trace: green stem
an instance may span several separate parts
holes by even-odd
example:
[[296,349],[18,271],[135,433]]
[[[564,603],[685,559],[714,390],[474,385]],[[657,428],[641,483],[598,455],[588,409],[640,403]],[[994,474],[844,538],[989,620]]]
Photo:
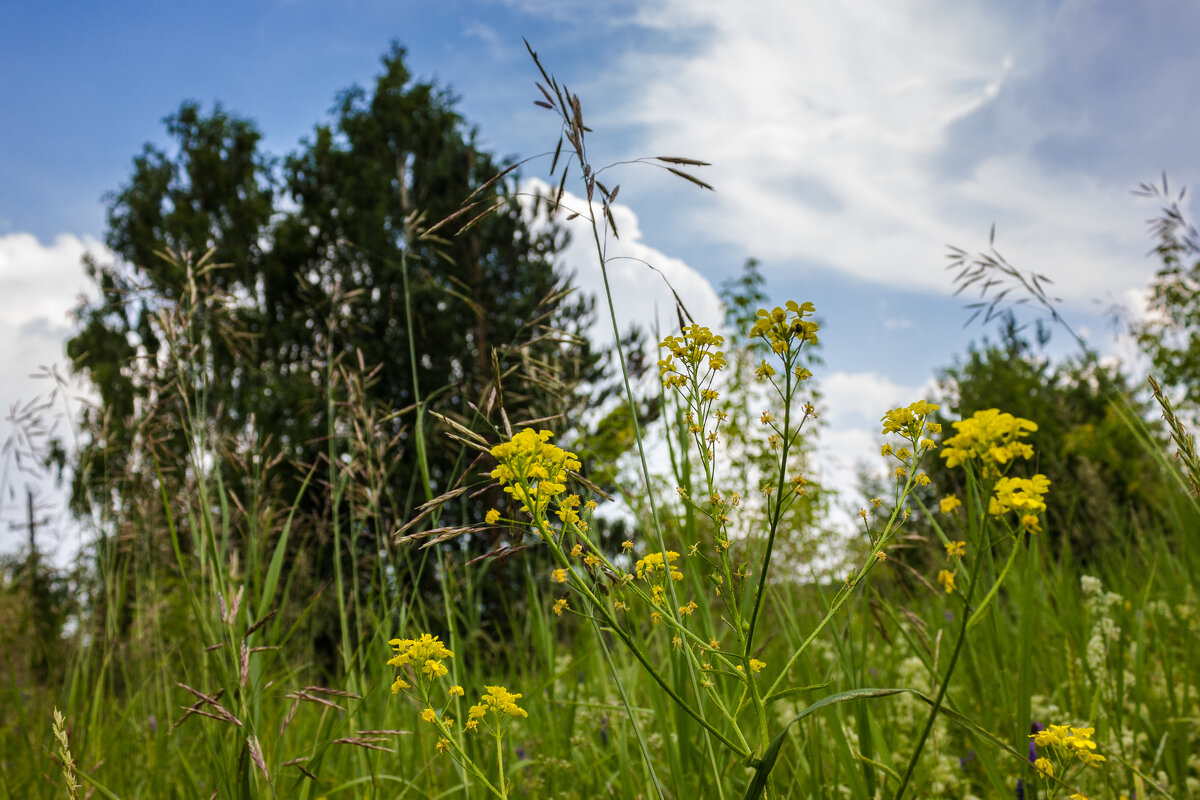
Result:
[[[895,795],[893,800],[901,800],[917,764],[926,741],[931,731],[944,698],[968,632],[969,620],[967,612],[983,560],[982,555],[985,548],[981,548],[973,567],[970,584],[963,599],[962,622],[947,669],[931,708],[929,716],[909,762],[905,773]],[[983,538],[987,537],[987,529],[984,525]]]
[[998,592],[999,588],[1004,581],[1015,561],[1018,552],[1020,548],[1020,542],[1017,540],[1000,574],[979,606],[971,616],[968,622],[968,630],[972,629],[981,620],[983,612]]
[[[587,600],[588,604],[602,615],[607,626],[617,636],[653,679],[682,710],[734,752],[743,757],[750,755],[750,747],[745,743],[739,745],[720,732],[710,723],[667,683],[647,657],[637,646],[630,635],[621,628],[619,623],[606,606],[583,581],[579,579],[559,547],[554,543],[553,548],[556,557],[561,565],[568,568],[569,573],[574,577],[573,587]],[[544,541],[554,542],[552,532],[544,520],[536,520]]]
[[496,746],[496,753],[498,768],[498,777],[500,789],[499,794],[500,798],[507,798],[505,772],[504,774],[503,758],[502,735],[501,728],[498,726],[495,732]]
[[791,440],[791,403],[793,391],[792,359],[788,358],[784,363],[786,374],[785,390],[782,394],[784,405],[784,421],[779,471],[774,509],[769,527],[766,547],[759,571],[759,577],[754,599],[754,603],[745,640],[744,652],[747,660],[752,650],[754,635],[762,604],[776,534],[782,517],[787,476],[787,461]]

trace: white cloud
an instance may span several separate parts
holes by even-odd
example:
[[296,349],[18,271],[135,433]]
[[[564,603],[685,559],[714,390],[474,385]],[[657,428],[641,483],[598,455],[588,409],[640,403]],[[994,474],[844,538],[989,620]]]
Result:
[[[81,263],[86,252],[104,260],[109,254],[97,240],[64,234],[45,246],[30,234],[17,233],[0,236],[0,340],[6,343],[0,354],[0,443],[9,441],[14,435],[14,425],[8,420],[12,411],[48,394],[53,388],[53,382],[43,377],[33,377],[45,367],[58,366],[61,374],[66,374],[64,344],[73,330],[69,315],[88,284]],[[4,483],[0,500],[0,523],[5,531],[0,540],[0,550],[7,550],[16,543],[14,534],[8,531],[8,523],[23,518],[24,486],[34,489],[53,514],[61,516],[63,497],[47,480],[17,470],[14,457],[7,451],[0,466],[0,479]],[[52,418],[61,414],[61,405],[43,413]]]
[[869,422],[874,427],[878,428],[878,422],[885,411],[921,399],[930,399],[933,391],[932,381],[917,387],[899,384],[875,372],[864,372],[850,373],[838,371],[819,378],[824,420],[833,425],[861,425]]
[[[822,398],[822,426],[817,443],[817,464],[823,483],[840,494],[839,512],[862,500],[857,495],[859,470],[865,467],[871,473],[881,475],[886,472],[886,464],[878,452],[883,439],[880,421],[885,411],[923,399],[933,400],[935,384],[931,379],[920,386],[903,385],[874,372],[851,373],[840,371],[818,377]],[[840,529],[853,530],[855,521],[845,513],[834,513],[831,523]]]
[[[1080,12],[1069,2],[1055,12],[1035,4],[984,8],[962,3],[816,4],[780,0],[750,4],[662,0],[643,5],[639,22],[662,33],[663,47],[628,54],[610,118],[629,120],[644,132],[638,152],[679,152],[715,163],[705,176],[718,188],[716,199],[691,213],[694,231],[763,257],[764,261],[823,265],[871,282],[947,293],[951,289],[943,268],[945,244],[983,245],[991,222],[998,223],[1002,248],[1015,266],[1049,273],[1063,297],[1075,301],[1144,284],[1150,273],[1140,217],[1127,196],[1135,163],[1116,160],[1114,142],[1135,143],[1156,133],[1165,120],[1118,113],[1088,116],[1085,103],[1133,104],[1139,80],[1123,80],[1119,95],[1109,95],[1098,75],[1105,66],[1120,70],[1127,62],[1119,32],[1079,53],[1096,70],[1069,72],[1056,52],[1071,45]],[[1075,164],[1051,148],[1081,135],[1110,143],[1096,152],[1114,157]],[[1142,82],[1151,84],[1170,66],[1143,51],[1133,62]],[[1074,98],[1069,114],[1047,91]],[[1174,138],[1190,140],[1194,126],[1180,124]],[[1170,15],[1158,15],[1155,25],[1170,26]]]
[[[620,203],[614,203],[611,208],[620,238],[607,237],[602,243],[606,249],[608,278],[620,331],[624,333],[631,323],[643,326],[653,337],[656,321],[664,335],[677,327],[673,289],[697,323],[717,329],[723,320],[723,307],[715,290],[707,279],[683,261],[665,254],[645,242],[635,211]],[[591,225],[583,214],[568,222],[560,213],[559,220],[571,234],[569,244],[559,255],[559,262],[566,272],[575,276],[574,283],[582,292],[596,296],[598,313],[593,338],[600,343],[612,343],[613,337],[604,284]],[[527,179],[521,186],[523,196],[553,194],[553,189],[540,179]],[[564,212],[586,211],[587,200],[567,191],[562,200]]]

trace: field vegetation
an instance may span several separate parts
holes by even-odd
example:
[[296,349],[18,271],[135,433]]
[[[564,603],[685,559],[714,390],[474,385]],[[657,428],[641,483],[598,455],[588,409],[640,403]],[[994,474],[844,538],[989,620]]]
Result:
[[[1200,245],[1166,185],[1142,187],[1164,205],[1151,231],[1162,266],[1151,293],[1157,316],[1136,331],[1166,389],[1101,362],[1080,338],[1077,357],[1051,362],[1039,350],[1051,333],[1074,336],[1039,276],[1013,268],[995,251],[959,254],[959,288],[986,287],[979,308],[994,333],[943,373],[941,394],[880,412],[879,451],[889,477],[866,482],[855,532],[831,530],[830,504],[845,503],[813,471],[821,373],[819,311],[801,297],[773,302],[753,262],[724,289],[725,319],[693,319],[682,304],[669,331],[619,331],[611,297],[577,298],[554,266],[562,230],[531,228],[517,169],[479,151],[447,92],[412,80],[396,47],[372,90],[347,90],[331,120],[283,162],[262,153],[250,122],[187,104],[167,122],[177,150],[147,149],[109,205],[114,264],[88,264],[101,298],[82,307],[70,355],[101,398],[79,421],[80,447],[70,449],[26,416],[20,447],[71,479],[74,513],[91,538],[72,570],[55,569],[31,542],[0,571],[0,796],[8,798],[897,798],[1180,798],[1200,796],[1200,462],[1185,424],[1196,395]],[[703,161],[658,156],[614,169],[590,163],[583,104],[532,53],[538,102],[551,120],[550,193],[531,201],[557,218],[576,214],[590,223],[598,269],[606,270],[619,184],[644,169],[663,169],[705,191]],[[1035,334],[1020,326],[1006,304],[1019,299],[1042,314]],[[593,318],[611,327],[617,346],[597,349],[586,337]]]

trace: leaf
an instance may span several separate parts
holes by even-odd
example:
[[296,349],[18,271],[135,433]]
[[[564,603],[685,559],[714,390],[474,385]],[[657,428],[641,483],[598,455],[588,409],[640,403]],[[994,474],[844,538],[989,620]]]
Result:
[[681,157],[669,157],[659,156],[655,159],[666,163],[693,166],[710,166],[710,162],[704,162],[699,160]]
[[554,153],[550,170],[551,176],[555,171],[561,153],[563,141],[563,138],[560,134]]
[[809,692],[828,687],[831,681],[827,680],[825,682],[801,687],[795,687],[779,691],[771,695],[764,699],[764,704],[769,704],[803,693]]
[[757,800],[764,792],[769,775],[773,768],[788,731],[793,724],[823,708],[837,704],[854,700],[890,696],[910,690],[896,688],[880,689],[864,688],[847,691],[828,696],[808,706],[786,724],[768,745],[757,765],[755,775],[744,796],[744,800]]
[[688,181],[697,185],[702,188],[715,191],[711,185],[687,173],[672,167],[665,167],[668,171]]
[[615,220],[611,212],[610,205],[605,202],[603,209],[605,217],[612,231],[615,238],[619,239],[619,235]]

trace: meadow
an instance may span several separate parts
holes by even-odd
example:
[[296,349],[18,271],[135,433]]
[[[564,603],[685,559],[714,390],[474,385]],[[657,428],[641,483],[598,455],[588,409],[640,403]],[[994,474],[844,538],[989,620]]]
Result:
[[[1110,521],[1117,532],[1084,559],[1046,516],[1047,498],[1062,488],[1037,470],[1044,422],[985,407],[955,419],[928,397],[880,413],[879,448],[891,476],[864,503],[853,538],[824,529],[825,491],[806,470],[819,413],[819,326],[803,297],[775,305],[748,291],[725,320],[692,320],[683,307],[642,380],[618,348],[618,394],[588,412],[617,426],[605,447],[552,419],[509,418],[504,398],[512,372],[451,415],[419,398],[411,410],[378,409],[363,397],[379,370],[348,353],[325,364],[326,453],[297,486],[273,479],[284,463],[246,422],[233,430],[211,423],[213,315],[224,307],[205,282],[221,265],[184,254],[166,254],[190,287],[176,307],[161,310],[169,375],[145,419],[144,451],[128,454],[108,489],[94,492],[87,567],[67,581],[75,601],[60,628],[38,634],[34,583],[9,579],[0,615],[6,676],[0,683],[0,794],[5,797],[590,798],[1180,798],[1200,796],[1200,554],[1197,550],[1200,468],[1180,416],[1159,393],[1160,425],[1113,387],[1097,386],[1109,414],[1139,446],[1163,501],[1150,523],[1135,512]],[[559,211],[570,164],[589,206],[565,210],[589,219],[602,269],[616,195],[588,160],[581,102],[543,70],[540,102],[563,123],[551,170],[560,189],[540,201]],[[412,217],[412,237],[461,236],[495,208],[468,203],[438,224]],[[645,160],[703,189],[703,163],[679,156]],[[459,453],[456,478],[437,484],[424,465],[433,449]],[[415,462],[416,488],[388,486],[397,459]],[[932,464],[952,472],[958,491],[933,494]],[[333,566],[329,579],[310,581],[318,558]],[[403,437],[379,433],[402,412]],[[611,296],[599,301],[620,340]],[[318,489],[328,502],[305,510],[304,498]],[[178,452],[159,446],[166,436],[186,444]]]

